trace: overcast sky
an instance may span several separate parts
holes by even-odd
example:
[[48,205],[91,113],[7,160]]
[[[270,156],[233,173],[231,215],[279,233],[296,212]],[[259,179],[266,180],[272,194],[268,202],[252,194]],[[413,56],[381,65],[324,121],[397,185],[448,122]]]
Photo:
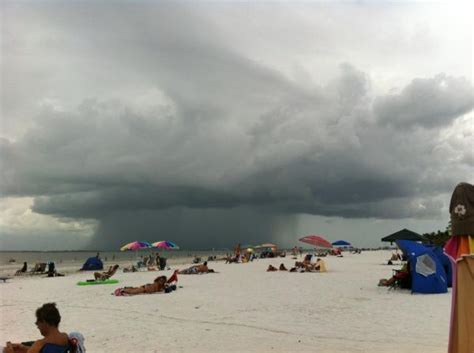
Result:
[[449,218],[447,208],[453,187],[461,181],[474,182],[473,6],[468,2],[429,3],[425,2],[199,2],[3,1],[1,5],[1,164],[0,243],[2,249],[116,249],[125,242],[136,240],[174,240],[183,248],[232,247],[236,242],[251,243],[274,241],[283,246],[294,246],[297,238],[309,234],[324,234],[329,240],[346,239],[358,246],[379,246],[381,237],[405,227],[423,233],[445,228]]

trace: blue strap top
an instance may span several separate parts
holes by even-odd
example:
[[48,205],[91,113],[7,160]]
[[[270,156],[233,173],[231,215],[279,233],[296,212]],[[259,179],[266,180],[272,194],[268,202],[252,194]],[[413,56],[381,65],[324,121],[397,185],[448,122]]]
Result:
[[69,350],[70,346],[63,346],[50,343],[46,343],[42,348],[40,352],[43,353],[67,353]]

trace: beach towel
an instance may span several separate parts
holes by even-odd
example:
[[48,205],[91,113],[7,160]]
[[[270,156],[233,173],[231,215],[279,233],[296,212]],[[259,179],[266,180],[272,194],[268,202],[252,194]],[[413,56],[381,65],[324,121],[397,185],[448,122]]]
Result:
[[129,294],[124,292],[124,288],[117,288],[112,294],[116,296],[130,296]]

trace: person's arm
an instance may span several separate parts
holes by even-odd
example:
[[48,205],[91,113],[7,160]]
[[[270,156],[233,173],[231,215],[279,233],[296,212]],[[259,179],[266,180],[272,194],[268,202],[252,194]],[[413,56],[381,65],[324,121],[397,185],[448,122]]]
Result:
[[43,348],[44,344],[44,340],[38,340],[25,352],[28,353],[40,353],[42,348]]
[[8,342],[7,341],[6,346],[3,350],[3,353],[26,353],[29,347],[18,343],[14,343]]

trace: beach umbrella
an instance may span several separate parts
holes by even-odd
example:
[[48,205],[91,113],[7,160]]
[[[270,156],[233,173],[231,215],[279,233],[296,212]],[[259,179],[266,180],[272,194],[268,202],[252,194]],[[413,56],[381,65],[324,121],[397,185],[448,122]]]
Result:
[[339,240],[334,242],[331,244],[334,246],[352,246],[352,244],[344,240]]
[[332,248],[332,244],[327,240],[321,236],[319,235],[309,235],[299,239],[299,241],[309,244],[313,245],[314,247],[321,248],[328,248],[328,249]]
[[179,246],[178,246],[174,243],[170,241],[159,241],[157,242],[151,243],[152,247],[157,248],[168,250],[179,250]]
[[149,248],[151,247],[151,244],[147,242],[141,241],[135,241],[130,243],[129,243],[121,247],[120,250],[121,251],[139,250]]

